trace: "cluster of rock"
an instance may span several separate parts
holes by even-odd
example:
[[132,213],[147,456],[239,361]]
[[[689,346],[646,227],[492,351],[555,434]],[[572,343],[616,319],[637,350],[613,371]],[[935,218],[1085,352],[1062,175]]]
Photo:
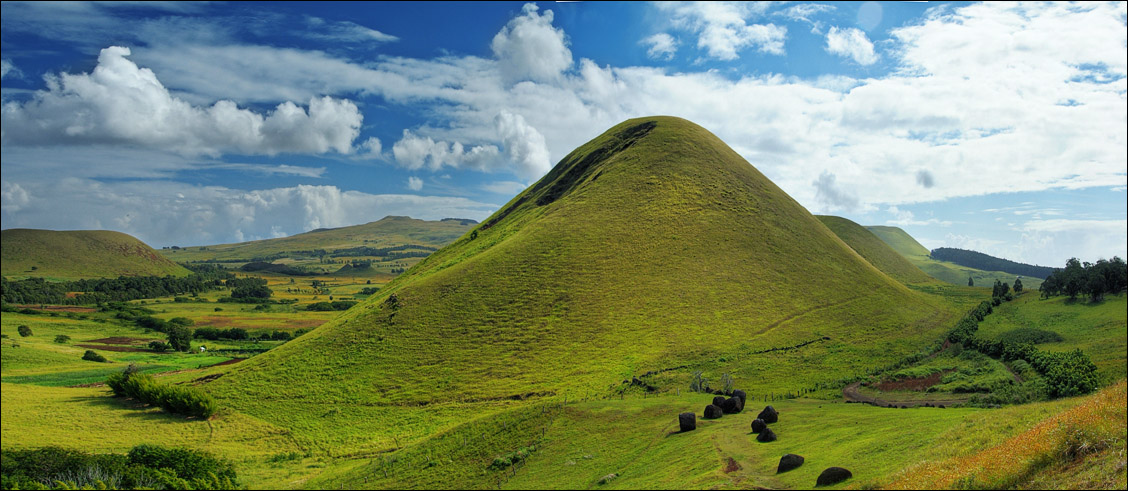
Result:
[[[711,404],[707,405],[703,415],[704,419],[717,419],[726,414],[735,414],[743,411],[746,400],[746,395],[744,391],[736,390],[729,399],[719,395],[714,398]],[[766,406],[751,423],[752,432],[757,434],[756,440],[763,443],[776,441],[778,437],[768,425],[779,422],[779,413],[773,406]],[[843,467],[829,467],[818,476],[815,486],[825,486],[835,484],[851,478],[853,473]],[[787,454],[782,456],[777,468],[777,473],[787,472],[802,466],[805,460],[802,456],[795,454]],[[679,425],[682,432],[696,430],[696,414],[691,412],[679,414]]]

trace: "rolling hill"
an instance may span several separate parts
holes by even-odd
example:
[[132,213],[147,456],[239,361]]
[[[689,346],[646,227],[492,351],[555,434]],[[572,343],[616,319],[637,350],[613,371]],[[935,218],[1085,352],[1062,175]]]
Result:
[[935,280],[910,262],[901,254],[866,228],[850,220],[841,217],[829,216],[816,216],[819,220],[865,259],[887,275],[905,283],[921,283]]
[[685,387],[696,369],[715,382],[724,372],[743,380],[752,397],[795,392],[897,360],[937,338],[959,314],[950,304],[911,290],[868,263],[811,214],[707,130],[677,117],[653,117],[626,121],[570,153],[552,171],[466,235],[419,263],[361,304],[301,338],[235,366],[206,387],[232,409],[289,429],[301,444],[336,454],[378,452],[396,448],[507,408],[567,397],[605,397],[630,387],[631,376],[662,372],[647,379],[661,391]]
[[[935,260],[930,255],[929,250],[919,243],[903,230],[897,227],[883,226],[867,226],[866,228],[895,250],[904,256],[907,260],[932,277],[956,285],[967,285],[969,277],[973,279],[974,286],[981,287],[989,287],[997,280],[1013,285],[1015,280],[1018,275],[1001,271],[988,271],[962,266],[951,262]],[[1024,288],[1030,290],[1037,290],[1043,280],[1033,277],[1022,277]]]
[[186,269],[160,255],[153,249],[139,240],[127,234],[111,231],[57,231],[30,229],[10,229],[2,231],[2,274],[7,277],[20,277],[33,276],[53,279],[114,278],[121,276],[183,276],[189,273]]
[[465,233],[477,223],[472,220],[450,219],[427,221],[401,216],[387,216],[381,220],[353,226],[319,229],[286,237],[237,243],[161,250],[163,256],[182,262],[214,260],[221,261],[250,261],[292,255],[296,252],[305,252],[321,250],[329,251],[366,246],[374,248],[408,245],[420,245],[436,248],[448,244]]

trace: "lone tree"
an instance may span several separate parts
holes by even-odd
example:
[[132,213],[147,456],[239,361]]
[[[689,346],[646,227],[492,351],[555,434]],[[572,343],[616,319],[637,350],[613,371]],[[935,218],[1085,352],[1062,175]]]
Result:
[[1021,280],[1021,278],[1017,278],[1013,287],[1014,292],[1017,293],[1021,293],[1023,290],[1023,286]]
[[18,329],[18,334],[22,337],[27,337],[33,335],[32,331],[29,326],[25,325],[19,325],[17,331]]
[[969,277],[968,284],[969,287],[974,286],[974,283],[972,277]]
[[191,347],[192,331],[186,327],[178,325],[173,325],[169,327],[168,336],[168,343],[174,351],[188,352]]

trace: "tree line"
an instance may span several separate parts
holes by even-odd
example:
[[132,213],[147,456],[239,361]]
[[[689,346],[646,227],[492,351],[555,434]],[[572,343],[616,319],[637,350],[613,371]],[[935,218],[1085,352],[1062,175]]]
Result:
[[1040,287],[1041,294],[1043,298],[1061,295],[1066,295],[1071,299],[1075,299],[1080,295],[1084,295],[1094,302],[1102,300],[1105,294],[1118,294],[1128,287],[1128,266],[1123,259],[1114,256],[1111,260],[1100,259],[1095,263],[1081,262],[1076,258],[1072,258],[1067,261],[1064,269],[1055,269],[1053,273],[1047,277]]
[[[87,279],[63,282],[49,282],[41,278],[32,278],[15,281],[0,278],[0,297],[5,303],[20,304],[42,304],[87,305],[190,294],[197,294],[222,288],[231,280],[235,279],[234,275],[214,266],[202,265],[188,266],[192,273],[185,277],[163,276],[120,277],[115,279]],[[79,291],[77,295],[70,294]]]
[[931,251],[930,256],[933,259],[955,263],[967,267],[988,271],[1002,271],[1018,275],[1044,279],[1055,270],[1049,267],[1026,264],[995,257],[975,251],[953,248],[942,247]]

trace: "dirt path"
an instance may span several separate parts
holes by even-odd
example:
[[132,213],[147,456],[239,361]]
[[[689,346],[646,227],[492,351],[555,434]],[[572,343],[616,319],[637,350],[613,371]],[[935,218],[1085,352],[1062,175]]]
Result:
[[1004,366],[1006,369],[1012,376],[1016,384],[1022,384],[1024,381],[1022,377],[1011,369],[1011,367],[1004,362]]
[[933,406],[949,406],[966,402],[969,399],[923,400],[891,400],[881,399],[863,394],[858,390],[862,382],[856,382],[847,386],[843,390],[843,396],[847,402],[864,403],[882,407],[915,407],[930,404]]

